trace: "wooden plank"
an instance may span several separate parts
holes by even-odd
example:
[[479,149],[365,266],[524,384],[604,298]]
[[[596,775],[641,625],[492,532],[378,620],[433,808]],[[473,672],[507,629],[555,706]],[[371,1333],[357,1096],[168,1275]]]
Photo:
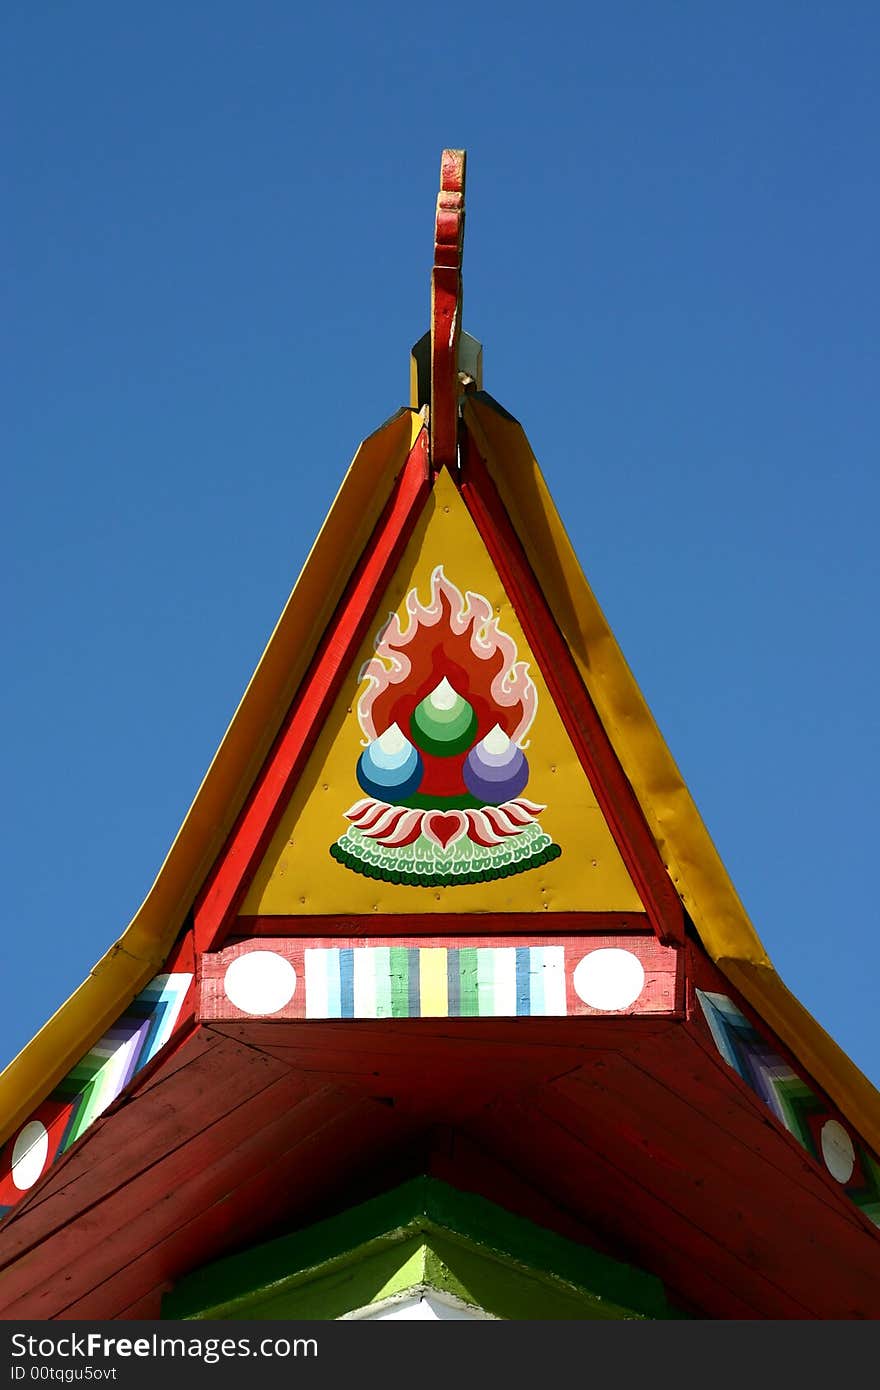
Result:
[[442,1060],[434,1061],[420,1055],[409,1061],[394,1058],[381,1060],[374,1066],[370,1057],[359,1070],[345,1060],[296,1057],[295,1070],[323,1083],[344,1088],[357,1087],[360,1092],[378,1099],[411,1116],[417,1116],[426,1124],[459,1124],[477,1109],[493,1102],[500,1096],[529,1090],[545,1083],[544,1068],[528,1070],[517,1066],[505,1068],[499,1060],[492,1068],[480,1064],[471,1075],[442,1065]]
[[338,1191],[349,1189],[359,1172],[380,1162],[388,1147],[406,1137],[409,1129],[401,1117],[371,1102],[360,1101],[331,1116],[313,1132],[285,1139],[280,1118],[264,1138],[258,1159],[239,1184],[200,1211],[184,1207],[179,1224],[166,1231],[131,1263],[111,1270],[106,1279],[82,1295],[60,1304],[55,1317],[66,1319],[115,1319],[131,1315],[126,1310],[140,1303],[155,1310],[142,1316],[158,1317],[162,1294],[179,1276],[193,1268],[193,1253],[198,1251],[195,1265],[201,1265],[245,1244],[268,1238],[282,1218],[288,1230],[312,1223]]
[[642,1079],[641,1091],[647,1096],[651,1090],[673,1096],[689,1108],[690,1119],[709,1117],[731,1146],[748,1143],[749,1152],[771,1171],[784,1176],[785,1185],[797,1184],[815,1200],[829,1206],[860,1229],[868,1228],[880,1244],[880,1232],[845,1195],[845,1190],[839,1187],[798,1142],[775,1118],[770,1110],[739,1078],[695,1028],[689,1026],[669,1036],[662,1053],[648,1048],[634,1047],[628,1059]]
[[460,1190],[474,1193],[566,1238],[590,1247],[613,1257],[615,1253],[595,1226],[577,1218],[574,1213],[559,1206],[551,1195],[526,1182],[509,1163],[477,1144],[458,1128],[438,1126],[427,1169],[429,1174]]
[[[195,1051],[188,1065],[181,1067],[179,1054],[172,1069],[151,1088],[125,1096],[99,1118],[6,1221],[0,1269],[29,1245],[66,1225],[77,1212],[105,1199],[137,1174],[154,1166],[167,1154],[190,1142],[194,1134],[220,1122],[225,1115],[248,1103],[267,1088],[282,1081],[288,1090],[295,1085],[288,1068],[254,1051],[227,1043],[220,1060],[214,1051]],[[89,1158],[84,1163],[79,1160],[87,1142]],[[137,1123],[131,1123],[131,1114],[136,1111]],[[299,1081],[303,1094],[307,1083]]]
[[[163,1283],[151,1289],[147,1293],[137,1296],[132,1303],[115,1314],[109,1315],[117,1319],[129,1321],[147,1320],[156,1321],[161,1320],[161,1303],[163,1295],[167,1290],[167,1284]],[[80,1315],[71,1313],[66,1315],[68,1317]]]
[[[462,1123],[476,1108],[508,1093],[522,1093],[578,1066],[597,1049],[604,1056],[609,1045],[624,1045],[619,1031],[609,1023],[601,1027],[601,1037],[593,1037],[595,1020],[578,1020],[581,1035],[589,1032],[593,1046],[588,1048],[568,1030],[571,1045],[525,1045],[515,1022],[508,1021],[503,1032],[497,1027],[500,1021],[463,1019],[440,1022],[429,1020],[398,1021],[379,1025],[355,1021],[339,1024],[275,1022],[219,1023],[212,1026],[265,1051],[297,1072],[332,1084],[355,1085],[369,1094],[384,1096],[411,1115],[424,1117],[425,1122]],[[613,1021],[624,1028],[647,1023],[656,1041],[660,1039],[653,1018]],[[495,1024],[494,1036],[480,1037],[483,1026]],[[664,1020],[666,1028],[677,1026]]]
[[450,1086],[463,1093],[492,1088],[504,1091],[548,1082],[557,1074],[582,1064],[583,1054],[544,1052],[536,1056],[525,1052],[508,1058],[501,1049],[491,1053],[470,1048],[451,1053],[443,1046],[414,1044],[408,1049],[375,1052],[365,1046],[355,1052],[317,1047],[286,1048],[279,1045],[268,1054],[295,1072],[331,1083],[367,1087],[374,1093],[399,1097],[426,1092],[439,1079],[443,1081],[437,1092],[445,1094]]
[[268,1054],[296,1072],[327,1078],[335,1083],[344,1079],[346,1084],[382,1082],[404,1087],[419,1083],[420,1077],[427,1087],[432,1077],[424,1074],[426,1068],[435,1068],[447,1072],[450,1083],[458,1086],[501,1085],[506,1081],[511,1085],[535,1084],[583,1060],[581,1055],[542,1055],[535,1057],[526,1053],[507,1059],[502,1051],[491,1052],[467,1050],[467,1055],[451,1056],[447,1048],[427,1043],[402,1050],[398,1048],[383,1052],[374,1052],[368,1048],[330,1050],[324,1047],[285,1047],[279,1044]]
[[176,1049],[160,1052],[157,1057],[158,1066],[151,1066],[135,1079],[138,1092],[144,1092],[164,1083],[178,1070],[192,1065],[196,1058],[220,1044],[220,1038],[209,1029],[194,1022],[193,1028]]
[[[66,1221],[52,1225],[44,1212],[22,1215],[23,1229],[16,1233],[15,1252],[5,1263],[0,1288],[0,1299],[13,1298],[16,1287],[28,1287],[47,1272],[52,1276],[71,1262],[83,1261],[88,1266],[104,1257],[98,1247],[105,1241],[118,1239],[125,1250],[136,1251],[139,1234],[152,1234],[151,1228],[139,1225],[140,1216],[156,1206],[164,1216],[179,1209],[178,1185],[201,1179],[227,1144],[236,1145],[277,1118],[280,1109],[295,1110],[303,1102],[300,1079],[289,1076],[225,1115],[222,1120],[168,1153],[112,1191],[89,1205],[75,1207]],[[89,1157],[112,1163],[112,1145],[96,1143],[97,1135],[90,1145],[84,1146],[76,1176],[85,1175]]]
[[673,1295],[678,1292],[706,1316],[719,1319],[800,1318],[811,1313],[727,1251],[701,1229],[669,1211],[660,1192],[651,1191],[568,1130],[556,1116],[524,1106],[498,1106],[469,1121],[466,1132],[475,1141],[504,1156],[527,1181],[553,1194],[555,1200],[603,1232],[617,1255],[657,1275]]
[[[351,1099],[327,1087],[301,1101],[296,1080],[276,1084],[174,1153],[69,1224],[5,1270],[1,1292],[3,1317],[15,1318],[55,1316],[55,1310],[68,1305],[134,1261],[141,1262],[145,1251],[178,1232],[189,1213],[206,1211],[231,1199],[240,1187],[252,1181],[253,1173],[274,1169],[276,1184],[283,1183],[287,1171],[281,1156],[292,1156],[304,1143],[323,1150],[322,1129],[338,1120],[340,1112],[351,1108]],[[206,1258],[198,1240],[189,1244],[186,1260],[189,1266]],[[378,1123],[395,1124],[397,1119],[385,1107],[375,1106]],[[244,1203],[251,1225],[263,1221],[263,1211]],[[282,1187],[279,1211],[291,1204]],[[221,1225],[228,1224],[229,1207],[223,1209]],[[327,1165],[331,1155],[322,1152],[320,1162]]]
[[[462,1191],[475,1193],[566,1238],[613,1256],[606,1243],[594,1228],[588,1227],[520,1179],[515,1172],[463,1136],[459,1130],[433,1125],[422,1155],[417,1151],[395,1150],[396,1162],[391,1166],[381,1151],[373,1155],[362,1152],[359,1164],[359,1183],[356,1187],[349,1183],[346,1189],[352,1205],[409,1177],[424,1173],[446,1182]],[[108,1304],[108,1316],[125,1319],[156,1318],[160,1316],[161,1300],[171,1281],[165,1279],[135,1302],[116,1311]],[[130,1285],[127,1277],[114,1282],[113,1295],[122,1297]],[[64,1311],[64,1317],[85,1317],[84,1305],[76,1304]],[[162,1260],[170,1259],[170,1243],[162,1249]],[[340,1136],[340,1149],[346,1145]],[[304,1224],[312,1224],[308,1215]]]
[[472,1045],[512,1050],[507,1055],[539,1049],[588,1054],[593,1050],[627,1048],[635,1041],[665,1038],[683,1025],[679,1019],[649,1014],[609,1018],[593,1017],[532,1018],[525,1020],[499,1018],[409,1019],[387,1020],[284,1020],[260,1019],[216,1021],[204,1026],[217,1034],[246,1042],[249,1047],[262,1048],[290,1038],[284,1045],[337,1046],[346,1051],[368,1046],[396,1053],[416,1039],[447,1041],[451,1049],[466,1049]]
[[513,1069],[520,1065],[550,1076],[577,1066],[593,1054],[627,1047],[636,1039],[653,1040],[658,1046],[668,1031],[681,1025],[663,1016],[649,1015],[608,1020],[588,1019],[555,1019],[556,1031],[547,1028],[545,1020],[504,1020],[482,1019],[364,1021],[220,1021],[210,1025],[221,1034],[288,1061],[289,1065],[309,1070],[337,1064],[355,1074],[379,1063],[403,1063],[416,1052],[425,1061],[456,1072],[464,1083],[483,1066]]
[[765,1316],[816,1316],[816,1307],[797,1298],[788,1286],[784,1271],[777,1271],[766,1257],[770,1247],[767,1236],[746,1224],[741,1236],[730,1213],[729,1198],[722,1198],[722,1214],[718,1220],[707,1221],[703,1205],[686,1199],[704,1180],[704,1176],[682,1168],[658,1140],[645,1140],[634,1126],[620,1134],[605,1114],[597,1126],[595,1113],[583,1129],[569,1097],[551,1093],[542,1098],[538,1123],[553,1119],[575,1141],[586,1145],[594,1155],[626,1178],[626,1186],[661,1200],[666,1220],[678,1225],[677,1242],[691,1268],[705,1267],[707,1244],[716,1252],[713,1262],[719,1273],[722,1265],[739,1276],[736,1280],[728,1273],[734,1291],[750,1298],[760,1297],[759,1307]]
[[[284,937],[309,936],[329,938],[341,937],[362,940],[375,934],[378,919],[373,914],[362,916],[335,916],[315,914],[291,915],[238,915],[224,944],[229,945],[250,937]],[[478,935],[534,933],[537,927],[535,912],[500,912],[487,910],[464,913],[434,912],[430,914],[431,931],[440,939],[451,934],[465,936],[472,933]],[[553,912],[554,930],[565,935],[588,934],[649,933],[653,930],[646,914],[635,912]],[[413,931],[413,914],[390,914],[383,912],[381,916],[382,931],[385,937],[411,936]]]
[[[835,1269],[835,1297],[838,1317],[880,1316],[880,1242],[871,1241],[839,1202],[834,1208],[804,1190],[780,1171],[770,1176],[763,1160],[758,1162],[747,1144],[717,1132],[706,1114],[698,1125],[694,1112],[667,1092],[653,1089],[645,1076],[624,1059],[615,1057],[603,1068],[584,1069],[552,1083],[551,1093],[562,1100],[571,1125],[580,1116],[579,1131],[613,1157],[618,1156],[647,1183],[651,1181],[651,1164],[661,1169],[652,1180],[670,1206],[702,1224],[707,1231],[744,1257],[758,1261],[770,1276],[808,1306],[823,1306],[828,1269]],[[594,1134],[596,1113],[602,1116],[602,1137]]]

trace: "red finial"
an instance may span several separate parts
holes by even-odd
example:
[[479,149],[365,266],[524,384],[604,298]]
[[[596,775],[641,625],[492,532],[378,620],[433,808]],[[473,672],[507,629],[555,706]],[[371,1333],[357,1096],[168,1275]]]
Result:
[[436,211],[434,264],[432,274],[430,433],[432,466],[436,469],[455,466],[457,457],[458,347],[461,328],[462,266],[464,219],[465,151],[445,149],[441,159],[441,179]]

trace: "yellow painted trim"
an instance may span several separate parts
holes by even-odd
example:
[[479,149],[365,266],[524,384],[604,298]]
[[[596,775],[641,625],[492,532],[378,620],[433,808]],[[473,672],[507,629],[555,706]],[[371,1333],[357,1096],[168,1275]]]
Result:
[[388,499],[393,483],[425,423],[422,415],[404,408],[361,444],[220,745],[151,889],[122,936],[94,967],[86,980],[0,1074],[0,1144],[5,1141],[111,1024],[163,965],[210,867],[222,847],[355,566]]
[[421,1012],[425,1016],[446,1018],[448,1009],[447,952],[444,948],[424,948],[419,954]]
[[709,956],[805,1067],[875,1151],[880,1153],[880,1094],[781,981],[749,919],[699,813],[582,570],[521,425],[487,397],[465,399],[464,418],[487,466],[605,729],[637,797],[657,847]]

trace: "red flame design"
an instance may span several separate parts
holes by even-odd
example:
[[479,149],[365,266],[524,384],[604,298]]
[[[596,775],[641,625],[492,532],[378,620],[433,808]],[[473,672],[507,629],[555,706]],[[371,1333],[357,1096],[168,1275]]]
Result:
[[[360,676],[369,683],[356,708],[367,743],[396,723],[409,738],[411,716],[418,703],[446,678],[460,696],[471,704],[478,720],[474,742],[480,741],[497,723],[522,749],[537,708],[537,689],[528,674],[528,662],[518,661],[516,643],[502,631],[485,596],[467,590],[465,598],[438,565],[431,575],[431,600],[426,606],[420,603],[415,587],[405,598],[409,622],[404,630],[394,613],[377,636],[376,653],[364,666]],[[455,796],[463,790],[462,772],[466,752],[443,758],[423,754],[425,773],[420,789],[420,795]]]

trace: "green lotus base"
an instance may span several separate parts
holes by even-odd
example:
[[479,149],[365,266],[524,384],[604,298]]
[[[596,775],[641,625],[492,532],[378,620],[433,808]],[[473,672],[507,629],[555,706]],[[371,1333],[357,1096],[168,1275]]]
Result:
[[483,847],[464,836],[444,851],[422,835],[413,843],[399,848],[383,847],[352,827],[330,848],[330,855],[347,868],[371,878],[402,885],[430,887],[480,883],[511,876],[538,867],[559,857],[562,851],[536,823],[497,846]]

